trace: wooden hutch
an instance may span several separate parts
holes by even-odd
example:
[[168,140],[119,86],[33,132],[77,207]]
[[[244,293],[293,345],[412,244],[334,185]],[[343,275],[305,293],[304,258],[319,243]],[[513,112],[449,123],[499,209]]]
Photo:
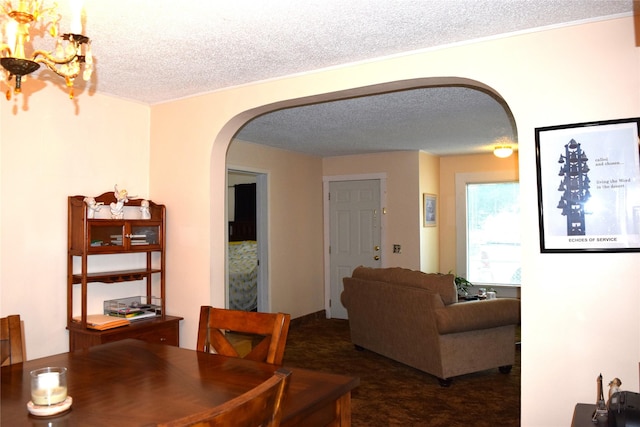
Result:
[[[70,352],[108,342],[129,338],[134,338],[171,345],[179,346],[179,323],[182,318],[166,315],[165,268],[165,238],[166,210],[164,205],[140,199],[129,199],[123,206],[121,218],[113,219],[110,213],[110,204],[117,202],[114,192],[108,192],[94,198],[98,211],[90,209],[84,196],[68,196],[68,254],[67,277],[67,324]],[[142,280],[146,281],[146,298],[160,297],[160,314],[149,318],[131,321],[129,325],[110,329],[98,330],[87,327],[87,305],[92,283],[116,283]],[[112,254],[145,254],[146,262],[138,268],[114,271],[89,272],[89,258]],[[74,316],[74,290],[76,286],[80,286],[80,316]]]

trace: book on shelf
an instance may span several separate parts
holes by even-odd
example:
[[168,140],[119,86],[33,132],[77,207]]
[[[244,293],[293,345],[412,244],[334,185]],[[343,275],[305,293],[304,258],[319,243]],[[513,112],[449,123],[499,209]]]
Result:
[[[118,327],[129,325],[130,321],[128,319],[120,317],[115,317],[102,314],[87,314],[87,328],[98,330],[105,330]],[[81,322],[81,316],[77,316],[72,319],[77,322]]]
[[144,311],[140,308],[132,307],[121,307],[123,308],[115,307],[110,307],[104,314],[117,315],[124,317],[126,315],[132,317],[137,314],[142,314],[143,312]]
[[142,311],[130,312],[124,314],[112,311],[113,312],[109,312],[109,317],[122,318],[126,319],[130,321],[134,321],[157,316],[159,315],[154,311],[144,311],[140,310]]

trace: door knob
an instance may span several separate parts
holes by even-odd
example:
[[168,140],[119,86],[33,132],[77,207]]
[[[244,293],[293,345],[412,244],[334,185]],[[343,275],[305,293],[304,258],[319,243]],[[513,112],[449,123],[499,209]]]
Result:
[[380,258],[377,254],[375,257],[374,255],[374,260],[376,260],[376,261],[380,259]]
[[374,245],[374,250],[377,251],[381,250],[380,249],[380,246],[376,245],[375,247]]

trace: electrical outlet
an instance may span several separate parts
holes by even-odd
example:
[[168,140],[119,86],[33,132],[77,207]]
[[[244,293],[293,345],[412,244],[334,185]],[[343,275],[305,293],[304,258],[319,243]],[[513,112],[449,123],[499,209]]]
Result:
[[401,245],[399,244],[394,244],[393,247],[393,253],[400,254],[401,252]]

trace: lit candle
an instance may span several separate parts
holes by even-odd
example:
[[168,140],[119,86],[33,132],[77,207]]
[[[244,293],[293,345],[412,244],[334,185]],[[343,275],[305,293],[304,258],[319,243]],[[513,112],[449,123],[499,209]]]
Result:
[[71,23],[70,32],[73,34],[82,34],[82,18],[83,0],[70,0],[71,12]]
[[7,44],[11,50],[12,56],[15,52],[15,48],[17,31],[17,21],[11,20],[6,23],[5,29]]
[[38,375],[37,384],[38,382],[38,388],[43,389],[50,389],[56,387],[58,387],[60,383],[59,376],[59,372],[49,372],[43,373]]
[[40,406],[47,406],[57,404],[63,402],[67,397],[66,372],[66,368],[43,368],[31,372],[31,396],[33,404]]

